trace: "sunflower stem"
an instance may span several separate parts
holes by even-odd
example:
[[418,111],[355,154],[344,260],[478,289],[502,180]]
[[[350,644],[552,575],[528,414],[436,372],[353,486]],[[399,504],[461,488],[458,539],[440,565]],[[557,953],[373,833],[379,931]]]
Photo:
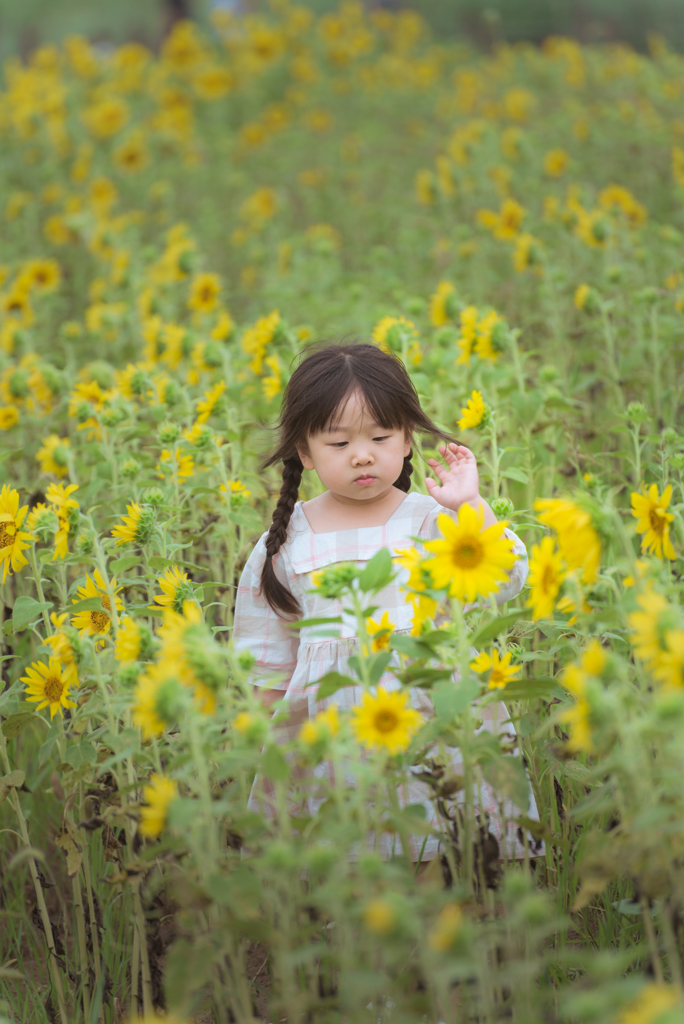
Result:
[[[29,869],[34,886],[36,900],[49,954],[49,969],[59,1008],[61,1024],[70,1024],[70,1019],[67,1013],[61,975],[51,923],[35,858],[29,853],[28,859]],[[21,838],[27,851],[32,849],[25,817],[22,810],[15,787],[11,787],[9,793],[9,800],[15,812],[17,819]],[[0,755],[7,774],[12,770],[8,755],[5,735],[0,727]]]
[[[46,604],[43,590],[41,573],[38,567],[35,549],[35,541],[30,545],[29,552],[29,559],[38,596],[40,603]],[[49,636],[53,633],[47,609],[43,608],[42,615],[47,635]]]

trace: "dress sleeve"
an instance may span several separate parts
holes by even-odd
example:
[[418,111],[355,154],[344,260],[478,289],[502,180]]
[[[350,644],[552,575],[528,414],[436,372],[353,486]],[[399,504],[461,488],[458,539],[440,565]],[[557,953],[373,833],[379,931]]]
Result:
[[[299,634],[287,626],[287,622],[272,609],[261,593],[261,573],[266,555],[264,534],[252,552],[244,568],[238,585],[233,632],[233,642],[236,651],[248,650],[254,655],[259,675],[254,681],[255,685],[271,687],[281,690],[286,690],[296,665],[299,642]],[[287,583],[287,573],[280,553],[273,559],[276,573],[283,583]]]
[[504,534],[512,541],[513,551],[516,556],[516,561],[509,573],[507,581],[503,582],[495,596],[497,604],[502,604],[516,597],[522,590],[528,574],[528,558],[525,545],[515,532],[505,527]]

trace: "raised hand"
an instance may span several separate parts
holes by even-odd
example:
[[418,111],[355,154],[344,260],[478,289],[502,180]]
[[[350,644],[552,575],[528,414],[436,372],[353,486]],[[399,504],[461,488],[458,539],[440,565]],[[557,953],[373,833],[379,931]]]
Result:
[[446,467],[435,459],[429,459],[428,464],[441,483],[431,478],[426,479],[426,486],[429,493],[440,505],[456,512],[464,502],[470,502],[476,505],[479,498],[479,477],[476,458],[468,448],[454,443],[439,446],[439,451],[446,463]]

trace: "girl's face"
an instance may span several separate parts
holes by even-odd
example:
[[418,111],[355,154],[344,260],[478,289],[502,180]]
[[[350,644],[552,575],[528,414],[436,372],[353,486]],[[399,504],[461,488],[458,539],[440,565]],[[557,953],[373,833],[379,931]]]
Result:
[[371,412],[365,406],[362,395],[354,391],[342,407],[336,427],[307,437],[307,447],[298,451],[305,469],[315,470],[324,486],[335,496],[346,502],[378,499],[389,491],[402,472],[404,458],[411,450],[411,437],[402,429],[388,429],[376,423]]

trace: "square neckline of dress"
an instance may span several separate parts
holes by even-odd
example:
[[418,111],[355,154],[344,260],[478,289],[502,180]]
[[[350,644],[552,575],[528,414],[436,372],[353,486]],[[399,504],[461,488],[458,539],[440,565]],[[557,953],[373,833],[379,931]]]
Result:
[[388,526],[400,510],[405,506],[406,502],[411,495],[411,492],[407,492],[403,500],[384,523],[370,526],[355,527],[351,527],[341,530],[335,530],[318,532],[314,531],[310,524],[303,507],[304,502],[300,500],[295,504],[299,512],[302,516],[309,530],[313,536],[320,537],[360,530],[375,529],[382,529]]

